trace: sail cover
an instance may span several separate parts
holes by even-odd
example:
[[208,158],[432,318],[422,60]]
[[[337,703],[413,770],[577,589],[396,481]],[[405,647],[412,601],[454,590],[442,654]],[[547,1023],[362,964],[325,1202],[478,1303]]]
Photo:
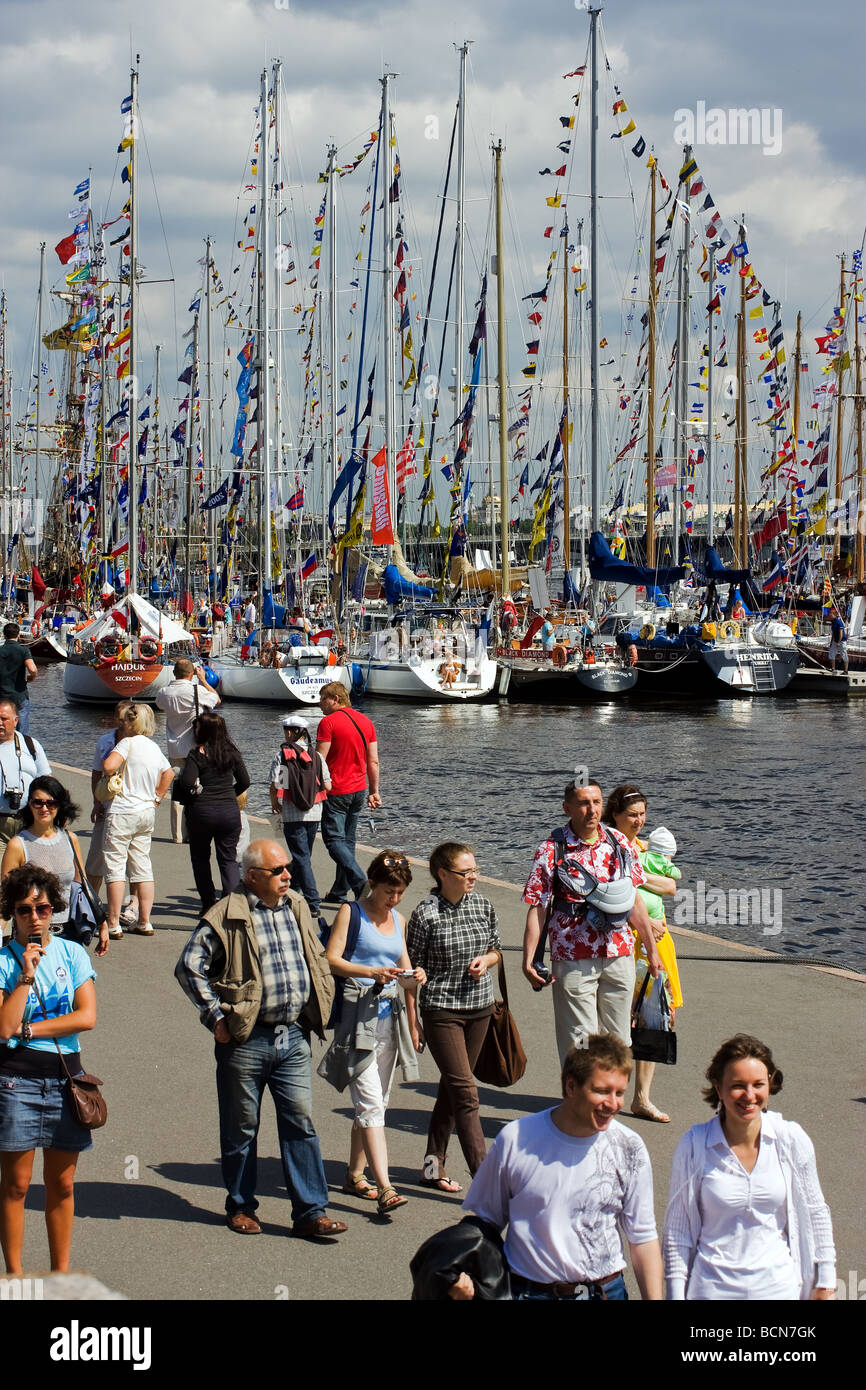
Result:
[[397,605],[405,599],[420,599],[427,600],[433,597],[433,590],[425,585],[413,583],[402,576],[394,563],[385,567],[382,577],[384,583],[386,600],[390,605]]
[[593,532],[590,537],[589,550],[589,567],[591,576],[594,580],[643,586],[652,585],[665,585],[681,580],[686,572],[682,567],[656,568],[639,567],[617,559],[613,554],[607,541],[601,533]]

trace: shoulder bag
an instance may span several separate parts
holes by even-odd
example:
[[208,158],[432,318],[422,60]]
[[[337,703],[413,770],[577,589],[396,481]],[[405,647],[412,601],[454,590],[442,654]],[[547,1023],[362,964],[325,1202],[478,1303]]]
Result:
[[509,1007],[503,959],[500,953],[498,968],[499,986],[502,999],[494,1001],[493,1013],[473,1071],[476,1079],[486,1084],[501,1087],[511,1086],[521,1079],[526,1070],[527,1060],[515,1021]]
[[128,758],[128,754],[120,768],[111,774],[103,773],[93,793],[94,799],[104,803],[112,801],[123,789],[123,779]]
[[94,934],[107,919],[107,909],[90,886],[71,837],[65,830],[79,876],[79,881],[73,881],[70,886],[68,918],[60,935],[85,947],[90,945]]
[[[69,1100],[74,1117],[81,1126],[89,1130],[101,1128],[106,1124],[108,1115],[106,1102],[99,1088],[103,1084],[101,1079],[83,1071],[76,1076],[71,1074],[63,1052],[56,1038],[53,1040],[66,1076],[66,1082],[69,1089]],[[33,987],[43,1011],[47,1019],[47,1012],[43,999],[34,979]],[[21,966],[23,972],[24,964],[22,955]],[[13,955],[18,960],[14,950]]]

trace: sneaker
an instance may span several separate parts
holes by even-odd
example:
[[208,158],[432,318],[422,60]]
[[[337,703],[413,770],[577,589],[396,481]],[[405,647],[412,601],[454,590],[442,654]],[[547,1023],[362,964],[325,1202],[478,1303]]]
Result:
[[138,923],[129,929],[134,933],[145,936],[154,936],[154,927],[149,923]]

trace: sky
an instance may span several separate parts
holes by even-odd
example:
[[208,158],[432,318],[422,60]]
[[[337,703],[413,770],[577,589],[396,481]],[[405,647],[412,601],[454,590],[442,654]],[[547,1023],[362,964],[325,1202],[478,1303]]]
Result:
[[[122,203],[119,179],[120,101],[128,90],[131,55],[140,54],[140,91],[146,167],[140,183],[142,260],[149,283],[142,291],[142,355],[162,342],[170,375],[180,359],[205,236],[213,237],[216,262],[225,280],[237,262],[238,215],[248,208],[249,156],[261,69],[281,57],[287,116],[283,142],[286,188],[303,272],[311,219],[323,190],[315,181],[331,139],[346,162],[375,128],[383,66],[398,74],[392,84],[410,251],[421,270],[429,261],[457,85],[457,44],[471,40],[468,81],[466,318],[471,321],[488,231],[491,140],[503,140],[508,222],[510,373],[520,380],[523,297],[544,275],[551,244],[543,236],[552,181],[538,173],[557,158],[560,123],[581,83],[562,76],[586,62],[588,23],[584,7],[572,0],[436,0],[155,0],[123,9],[105,0],[0,0],[3,40],[0,52],[0,281],[8,299],[11,358],[19,381],[32,369],[39,243],[46,241],[49,284],[63,283],[53,245],[69,232],[73,189],[92,167],[94,214],[115,217]],[[676,183],[683,115],[713,108],[755,107],[767,112],[764,143],[694,144],[701,175],[729,227],[744,215],[750,256],[763,285],[782,302],[786,331],[802,309],[805,334],[819,334],[838,299],[839,257],[863,244],[866,162],[859,122],[864,20],[854,0],[826,5],[694,0],[612,0],[602,11],[602,33],[611,71],[603,75],[600,99],[603,285],[599,293],[605,334],[620,336],[634,261],[635,224],[645,215],[646,169],[610,133],[617,129],[610,102],[614,82],[662,171]],[[369,161],[340,186],[341,248],[354,254]],[[585,211],[585,168],[576,164],[570,187],[570,225]],[[585,131],[588,83],[574,136]],[[47,326],[63,321],[55,305]]]

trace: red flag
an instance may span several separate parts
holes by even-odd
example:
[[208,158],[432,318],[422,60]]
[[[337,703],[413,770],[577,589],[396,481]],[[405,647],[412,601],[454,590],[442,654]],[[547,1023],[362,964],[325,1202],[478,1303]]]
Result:
[[126,632],[128,625],[127,615],[122,609],[113,609],[110,616],[116,623],[120,627]]
[[398,452],[396,458],[396,480],[398,493],[405,493],[406,487],[406,478],[417,474],[417,468],[415,464],[416,446],[410,431]]
[[55,248],[61,263],[65,265],[77,251],[76,237],[72,234],[58,242]]
[[36,599],[41,599],[46,592],[47,587],[36,565],[32,566],[31,585],[33,594]]
[[385,447],[383,447],[375,456],[373,460],[374,473],[373,488],[373,502],[371,524],[371,540],[374,545],[392,545],[394,540],[390,516],[390,504],[387,475]]
[[533,323],[537,325],[541,323],[542,319],[542,315],[537,311],[533,313],[528,315],[528,320]]

